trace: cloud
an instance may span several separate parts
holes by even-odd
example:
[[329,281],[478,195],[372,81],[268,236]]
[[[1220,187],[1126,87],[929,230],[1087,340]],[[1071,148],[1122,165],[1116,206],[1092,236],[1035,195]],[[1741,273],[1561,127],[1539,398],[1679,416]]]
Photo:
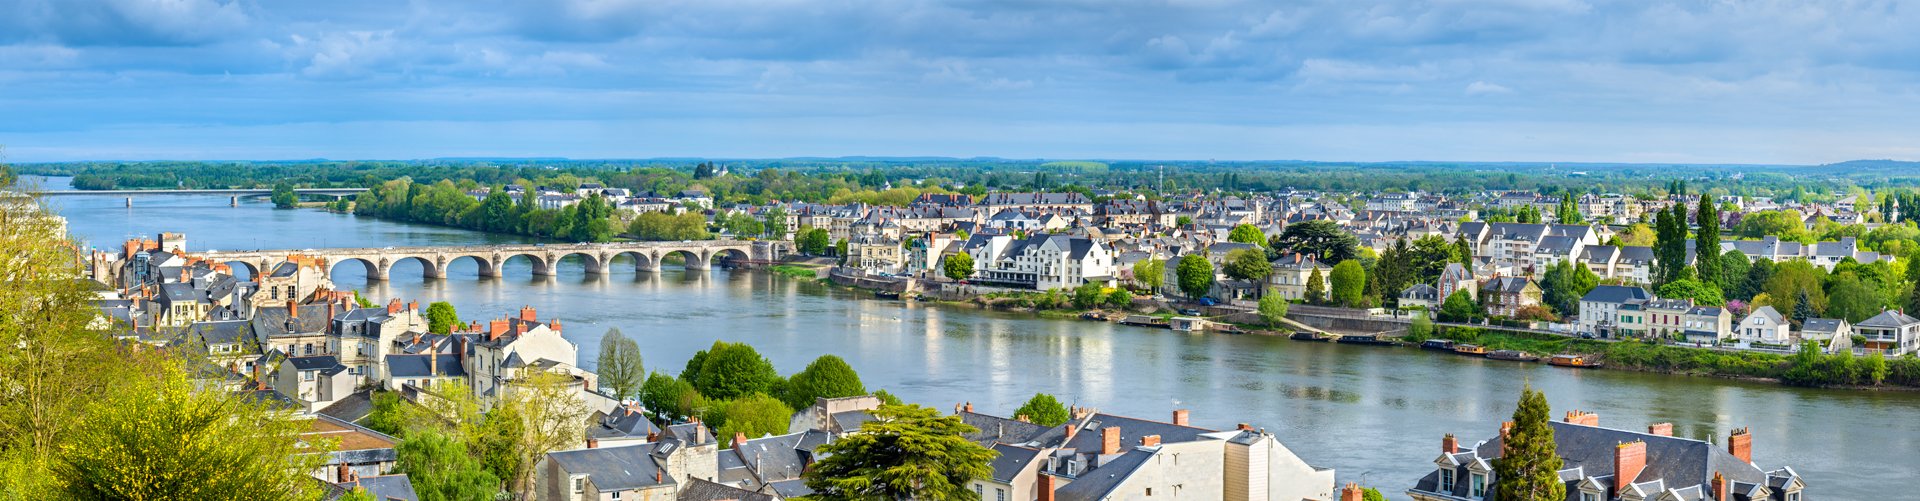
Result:
[[11,20],[0,20],[0,40],[6,37],[85,46],[167,46],[203,44],[246,33],[252,18],[240,2],[233,0],[14,0],[9,7],[0,7],[0,16]]
[[1508,94],[1514,92],[1510,88],[1497,84],[1490,83],[1483,81],[1475,81],[1465,86],[1465,93],[1468,95],[1480,96],[1478,95]]

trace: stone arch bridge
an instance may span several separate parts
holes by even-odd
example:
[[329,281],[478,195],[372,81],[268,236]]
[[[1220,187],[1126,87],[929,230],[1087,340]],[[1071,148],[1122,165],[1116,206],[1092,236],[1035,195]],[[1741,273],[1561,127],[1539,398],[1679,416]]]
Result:
[[321,258],[327,263],[326,273],[331,276],[334,266],[356,260],[366,266],[368,280],[386,280],[393,265],[410,260],[420,262],[426,278],[443,278],[449,266],[460,260],[471,260],[477,263],[481,277],[500,277],[502,268],[510,258],[525,257],[531,262],[533,275],[556,276],[559,261],[570,256],[580,256],[588,274],[606,274],[613,259],[624,256],[634,260],[638,271],[658,271],[669,256],[680,256],[688,269],[707,270],[717,263],[723,266],[749,267],[770,265],[784,256],[787,251],[785,242],[727,240],[665,242],[625,242],[590,244],[524,244],[406,247],[305,249],[201,252],[200,256],[213,261],[242,265],[256,278],[296,255]]

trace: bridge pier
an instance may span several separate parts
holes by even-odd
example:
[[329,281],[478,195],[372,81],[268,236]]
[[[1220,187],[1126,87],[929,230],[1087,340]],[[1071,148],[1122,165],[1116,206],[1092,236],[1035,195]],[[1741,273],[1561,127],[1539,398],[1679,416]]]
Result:
[[238,207],[238,195],[230,197],[230,207]]
[[685,268],[689,270],[710,270],[712,266],[711,263],[711,254],[701,253],[688,258],[685,263]]
[[635,263],[636,271],[647,272],[658,272],[661,270],[660,257],[656,256],[647,256],[637,259]]
[[388,274],[390,265],[382,263],[378,265],[369,267],[367,278],[370,281],[386,281],[388,278]]
[[534,259],[532,263],[532,273],[536,276],[557,276],[556,268],[555,264],[547,260]]

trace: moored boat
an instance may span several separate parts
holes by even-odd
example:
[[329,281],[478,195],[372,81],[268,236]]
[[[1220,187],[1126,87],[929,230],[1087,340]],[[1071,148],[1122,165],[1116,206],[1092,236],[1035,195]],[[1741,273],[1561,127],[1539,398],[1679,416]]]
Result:
[[1372,345],[1392,345],[1392,341],[1381,339],[1379,336],[1370,334],[1359,334],[1355,335],[1342,335],[1334,342],[1345,344]]
[[1300,331],[1289,335],[1290,339],[1302,341],[1310,341],[1323,342],[1332,341],[1331,337],[1321,333],[1308,332],[1304,331]]
[[1530,362],[1538,361],[1541,358],[1523,351],[1513,350],[1496,350],[1487,354],[1487,358],[1498,360]]
[[1487,350],[1481,346],[1469,344],[1458,344],[1452,349],[1455,353],[1478,356],[1483,356],[1487,354]]
[[1600,363],[1596,360],[1584,355],[1572,354],[1560,354],[1551,356],[1546,363],[1556,366],[1575,368],[1596,368],[1600,367]]
[[1451,340],[1435,339],[1426,341],[1421,344],[1421,348],[1429,350],[1446,351],[1454,351],[1456,348],[1456,343]]
[[1163,318],[1144,315],[1130,315],[1123,318],[1119,323],[1128,325],[1165,328],[1169,326],[1169,321]]

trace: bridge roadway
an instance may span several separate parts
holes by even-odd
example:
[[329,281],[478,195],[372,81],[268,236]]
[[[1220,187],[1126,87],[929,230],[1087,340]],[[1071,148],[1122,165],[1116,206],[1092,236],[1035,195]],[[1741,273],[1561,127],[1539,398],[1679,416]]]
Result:
[[[258,189],[182,189],[124,190],[53,190],[32,192],[36,195],[56,196],[105,195],[127,196],[134,195],[269,195],[272,191],[271,187]],[[295,189],[296,194],[344,196],[365,192],[367,188],[308,188],[304,189]]]
[[296,255],[323,259],[326,264],[326,273],[331,276],[336,265],[349,261],[359,261],[365,266],[369,280],[386,280],[392,266],[406,260],[420,261],[426,278],[443,278],[449,266],[459,259],[470,259],[477,263],[481,277],[500,277],[503,266],[510,258],[525,256],[531,262],[534,275],[552,276],[557,274],[557,262],[569,256],[581,256],[588,274],[605,274],[614,257],[627,256],[634,260],[639,271],[658,271],[665,257],[678,254],[685,260],[687,269],[709,270],[717,256],[725,265],[741,266],[772,263],[786,254],[787,243],[776,241],[704,240],[700,241],[629,242],[583,244],[523,244],[452,246],[304,249],[200,252],[199,256],[218,262],[240,264],[248,269],[251,277],[260,277],[263,271],[269,272]]

